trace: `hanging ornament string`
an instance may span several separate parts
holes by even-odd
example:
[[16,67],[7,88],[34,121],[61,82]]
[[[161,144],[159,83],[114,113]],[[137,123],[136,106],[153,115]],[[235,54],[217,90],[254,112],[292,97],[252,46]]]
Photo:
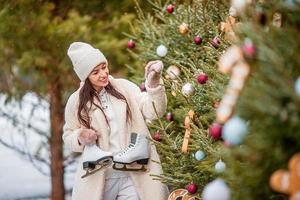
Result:
[[194,114],[195,115],[193,110],[191,110],[187,113],[189,114],[186,116],[184,121],[185,133],[182,146],[182,151],[183,153],[187,153],[188,151],[188,144],[190,139],[191,133],[191,122],[194,118]]

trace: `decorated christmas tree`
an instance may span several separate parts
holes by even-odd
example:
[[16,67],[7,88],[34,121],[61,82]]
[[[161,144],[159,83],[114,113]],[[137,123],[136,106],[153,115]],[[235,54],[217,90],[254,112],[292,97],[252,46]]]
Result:
[[244,1],[232,1],[232,5],[235,10],[236,17],[241,22],[236,30],[237,37],[233,45],[220,57],[219,66],[220,71],[231,74],[229,81],[216,114],[216,120],[224,122],[222,137],[229,146],[225,151],[227,167],[225,173],[225,178],[230,185],[233,199],[298,199],[300,190],[300,177],[299,173],[300,159],[300,133],[300,40],[299,36],[300,26],[300,2],[296,0],[292,1],[260,1],[256,2]]
[[[183,190],[176,190],[170,198],[197,196],[207,200],[246,199],[286,199],[289,195],[291,199],[295,199],[300,189],[299,166],[300,158],[299,153],[300,145],[299,129],[300,123],[300,60],[299,53],[300,43],[299,39],[300,9],[299,1],[243,1],[233,0],[230,5],[217,1],[191,1],[186,3],[152,2],[153,12],[145,14],[138,8],[139,20],[137,26],[133,26],[133,35],[129,35],[128,47],[134,58],[141,61],[136,65],[128,66],[135,71],[133,78],[138,83],[142,83],[143,64],[148,60],[161,59],[165,65],[164,80],[168,95],[168,112],[165,119],[149,122],[149,126],[152,127],[154,143],[160,152],[164,175],[153,175],[171,187],[171,191],[187,186],[188,194]],[[144,90],[143,83],[140,90]]]
[[[127,65],[131,70],[130,77],[140,86],[141,90],[145,90],[143,75],[145,64],[151,60],[162,60],[165,67],[163,76],[168,98],[168,111],[165,118],[147,123],[151,129],[153,141],[159,152],[164,173],[152,177],[166,183],[170,188],[170,192],[174,191],[171,196],[175,198],[181,195],[191,196],[192,198],[201,197],[202,189],[211,181],[218,177],[225,168],[223,160],[223,143],[220,139],[222,126],[215,122],[215,113],[229,77],[219,72],[217,68],[217,61],[220,56],[230,44],[231,31],[225,30],[224,23],[229,14],[227,3],[219,0],[196,0],[185,2],[154,1],[149,2],[153,8],[152,12],[143,12],[137,3],[137,10],[139,18],[136,24],[132,24],[132,34],[128,34],[128,49],[136,63]],[[223,181],[218,180],[225,191],[224,195],[229,197],[229,191]]]

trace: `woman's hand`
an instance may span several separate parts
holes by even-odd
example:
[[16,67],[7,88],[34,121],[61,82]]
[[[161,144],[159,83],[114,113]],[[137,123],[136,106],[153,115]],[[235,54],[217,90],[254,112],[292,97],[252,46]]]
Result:
[[145,78],[146,78],[148,83],[148,87],[153,88],[157,87],[159,85],[160,81],[160,77],[164,66],[163,67],[163,62],[159,60],[155,60],[157,61],[152,61],[148,62],[145,68]]
[[100,135],[95,131],[91,129],[82,128],[80,131],[78,138],[79,143],[83,145],[88,145],[97,143],[96,142],[96,141]]

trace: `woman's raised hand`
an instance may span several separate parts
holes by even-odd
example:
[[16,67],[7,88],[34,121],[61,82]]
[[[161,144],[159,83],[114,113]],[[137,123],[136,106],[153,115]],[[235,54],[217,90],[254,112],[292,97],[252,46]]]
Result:
[[82,128],[80,131],[78,138],[79,143],[83,145],[88,145],[97,143],[96,142],[96,141],[100,135],[100,134],[92,129],[90,129]]
[[148,62],[145,68],[145,78],[147,79],[148,85],[150,88],[154,88],[158,86],[160,82],[160,78],[161,74],[162,71],[164,66],[162,61],[158,60],[154,61],[152,61]]

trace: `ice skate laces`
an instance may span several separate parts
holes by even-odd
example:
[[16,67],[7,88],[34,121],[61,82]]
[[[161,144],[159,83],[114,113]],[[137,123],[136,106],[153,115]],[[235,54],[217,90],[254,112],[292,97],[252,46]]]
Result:
[[136,146],[134,144],[130,143],[129,146],[124,149],[121,153],[121,155],[122,155],[128,152],[134,148]]
[[130,143],[128,146],[128,147],[125,148],[121,153],[121,155],[125,154],[130,151],[134,149],[135,149],[136,144],[140,143],[139,142],[139,139],[137,139],[135,145],[134,143]]

